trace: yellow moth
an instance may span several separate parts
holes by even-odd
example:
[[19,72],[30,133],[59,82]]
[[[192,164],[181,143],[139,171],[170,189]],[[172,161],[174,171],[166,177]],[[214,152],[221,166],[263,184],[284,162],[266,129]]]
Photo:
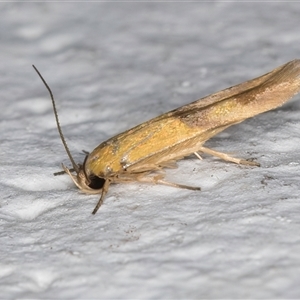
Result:
[[97,146],[91,153],[87,153],[83,164],[76,164],[68,148],[61,130],[52,92],[38,70],[33,66],[50,93],[57,125],[60,136],[73,167],[69,169],[62,165],[64,171],[55,174],[67,173],[79,189],[88,194],[102,194],[93,212],[95,214],[103,202],[105,195],[108,191],[110,184],[136,181],[141,182],[159,184],[200,191],[200,187],[193,187],[165,181],[163,169],[176,167],[176,161],[186,156],[194,154],[201,159],[199,152],[209,154],[234,163],[247,165],[260,166],[256,162],[235,158],[223,153],[205,147],[204,142],[225,129],[246,119],[280,106],[300,91],[300,60],[293,60],[264,75],[226,89],[161,115],[113,137]]

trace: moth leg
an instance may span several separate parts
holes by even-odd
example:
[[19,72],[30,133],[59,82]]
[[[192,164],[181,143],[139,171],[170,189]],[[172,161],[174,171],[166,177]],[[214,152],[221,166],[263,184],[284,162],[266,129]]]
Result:
[[202,160],[202,158],[199,154],[198,152],[194,152],[194,155],[200,160]]
[[101,196],[97,204],[92,213],[92,214],[96,214],[96,213],[103,203],[104,199],[105,196],[108,191],[111,181],[110,180],[106,180],[102,188]]
[[[62,175],[67,173],[65,170],[63,171],[59,171],[52,174],[55,176]],[[71,169],[68,169],[71,173],[76,171],[75,170],[74,168],[69,168]]]
[[260,166],[260,164],[256,162],[252,161],[250,161],[238,158],[235,158],[225,153],[216,151],[202,146],[199,150],[200,151],[207,154],[218,157],[226,161],[232,162],[238,164],[248,165],[253,166]]
[[66,172],[64,171],[59,171],[52,174],[55,176],[66,174]]
[[200,187],[196,187],[184,185],[166,181],[161,178],[164,177],[160,174],[156,176],[146,176],[137,178],[137,181],[145,183],[158,184],[165,185],[173,187],[186,189],[193,190],[201,190],[201,188]]
[[158,184],[165,185],[173,187],[185,189],[192,190],[201,190],[201,188],[200,187],[196,187],[184,185],[176,183],[170,182],[163,180],[158,180],[156,183]]

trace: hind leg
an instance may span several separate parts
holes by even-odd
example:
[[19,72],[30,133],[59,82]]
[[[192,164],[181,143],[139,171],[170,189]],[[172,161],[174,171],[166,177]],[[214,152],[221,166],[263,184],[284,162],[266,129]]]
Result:
[[238,158],[235,158],[225,153],[216,151],[202,146],[198,151],[200,151],[207,154],[218,157],[226,161],[232,162],[238,164],[254,166],[260,166],[260,164],[256,162],[252,161],[250,161]]

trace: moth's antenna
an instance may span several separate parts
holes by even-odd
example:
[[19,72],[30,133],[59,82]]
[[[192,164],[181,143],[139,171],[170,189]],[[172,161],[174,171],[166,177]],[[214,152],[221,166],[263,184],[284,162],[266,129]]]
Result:
[[53,109],[56,121],[58,131],[62,142],[72,164],[73,168],[77,174],[79,173],[79,169],[72,156],[68,147],[61,129],[59,121],[56,107],[53,95],[51,90],[45,80],[37,69],[34,65],[32,65],[35,70],[39,76],[49,92],[52,101]]

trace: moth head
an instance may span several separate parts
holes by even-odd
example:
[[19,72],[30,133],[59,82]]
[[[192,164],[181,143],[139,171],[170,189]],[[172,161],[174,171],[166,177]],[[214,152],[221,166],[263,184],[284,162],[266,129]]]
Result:
[[71,172],[67,172],[71,177],[74,182],[79,188],[79,189],[88,194],[97,194],[101,193],[106,180],[104,178],[97,176],[86,169],[86,163],[88,156],[88,154],[85,158],[83,165],[77,165],[78,167],[78,171],[74,170],[76,173],[76,175],[71,174]]

